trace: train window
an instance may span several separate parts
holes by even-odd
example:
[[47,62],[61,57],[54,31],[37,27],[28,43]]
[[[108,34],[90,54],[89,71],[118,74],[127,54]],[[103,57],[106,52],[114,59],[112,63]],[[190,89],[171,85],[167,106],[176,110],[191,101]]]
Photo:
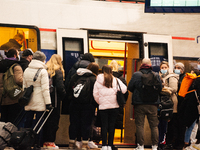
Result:
[[[38,43],[38,40],[40,40],[38,32],[39,32],[39,28],[37,31],[35,27],[29,27],[31,26],[25,27],[27,26],[21,26],[11,27],[8,25],[9,26],[3,25],[2,27],[0,23],[0,47],[2,47],[1,50],[7,50],[7,49],[4,45],[3,47],[2,45],[6,43],[11,40],[12,40],[17,36],[15,35],[19,35],[23,37],[22,43],[17,42],[20,44],[18,48],[22,51],[26,49],[27,48],[31,48],[35,53],[38,50],[40,50],[40,43]],[[12,26],[14,26],[13,24]]]
[[149,58],[151,59],[153,70],[157,72],[160,70],[160,66],[159,68],[161,62],[165,60],[166,62],[168,59],[168,47],[167,43],[153,43],[149,42],[148,44],[149,52]]
[[83,54],[83,39],[81,38],[68,38],[64,37],[62,41],[63,41],[63,61],[65,62],[64,65],[65,70],[65,74],[67,74],[75,62],[77,62],[80,57],[81,54]]

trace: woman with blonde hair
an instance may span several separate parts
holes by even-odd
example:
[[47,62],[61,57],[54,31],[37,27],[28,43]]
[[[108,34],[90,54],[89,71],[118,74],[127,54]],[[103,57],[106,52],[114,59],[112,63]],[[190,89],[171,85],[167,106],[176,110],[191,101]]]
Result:
[[44,142],[43,147],[50,148],[59,149],[58,146],[56,146],[54,142],[56,138],[56,133],[58,129],[58,127],[60,116],[60,103],[65,96],[66,93],[63,80],[64,78],[64,70],[63,68],[61,56],[57,54],[55,54],[51,56],[50,60],[46,63],[47,67],[47,71],[49,75],[49,80],[53,82],[49,82],[49,88],[51,99],[52,107],[53,105],[54,109],[52,113],[44,126],[43,131],[44,136],[43,137]]
[[[99,104],[99,111],[101,119],[102,125],[102,132],[101,130],[102,136],[102,150],[112,150],[114,136],[115,128],[115,123],[119,110],[119,106],[117,102],[116,95],[118,90],[119,90],[118,82],[120,86],[123,94],[124,93],[127,91],[127,88],[125,84],[120,80],[116,78],[112,75],[112,70],[110,66],[108,65],[104,65],[102,68],[102,74],[99,74],[94,85],[93,94],[94,97],[96,102]],[[107,137],[107,132],[108,134],[108,138]],[[107,143],[107,138],[108,140],[108,142]]]

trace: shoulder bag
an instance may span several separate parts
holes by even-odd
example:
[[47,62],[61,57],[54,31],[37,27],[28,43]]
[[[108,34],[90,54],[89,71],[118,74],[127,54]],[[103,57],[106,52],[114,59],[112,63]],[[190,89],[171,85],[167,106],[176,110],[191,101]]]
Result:
[[124,106],[125,103],[126,105],[126,101],[123,93],[122,93],[120,85],[117,79],[116,78],[117,83],[117,87],[118,85],[120,90],[118,91],[117,89],[117,101],[119,106]]
[[[29,87],[24,89],[22,96],[20,97],[18,101],[21,106],[25,106],[29,104],[30,100],[33,90],[33,85],[29,86]],[[40,68],[39,68],[36,73],[33,79],[34,83],[36,81],[39,74],[42,69]]]

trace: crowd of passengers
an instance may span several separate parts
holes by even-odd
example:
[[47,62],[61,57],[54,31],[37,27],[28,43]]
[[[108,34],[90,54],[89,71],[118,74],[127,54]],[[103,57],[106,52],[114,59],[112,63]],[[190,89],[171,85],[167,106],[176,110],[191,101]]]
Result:
[[[142,100],[141,95],[141,87],[142,83],[141,78],[144,73],[152,72],[151,59],[144,58],[138,71],[134,73],[128,85],[125,79],[118,69],[118,63],[113,60],[109,65],[105,64],[101,69],[101,73],[99,73],[99,66],[95,61],[93,55],[89,53],[84,54],[73,66],[66,75],[62,64],[62,60],[61,56],[57,54],[53,54],[49,60],[45,63],[46,59],[46,55],[40,51],[33,52],[30,48],[19,53],[20,41],[16,46],[6,49],[4,47],[6,57],[0,61],[0,88],[1,110],[1,122],[13,122],[21,112],[25,112],[26,115],[18,127],[31,128],[35,125],[45,110],[54,108],[52,113],[45,124],[42,130],[38,135],[36,143],[38,147],[42,147],[60,149],[55,143],[59,123],[61,108],[61,100],[62,102],[62,113],[69,114],[70,118],[69,135],[69,148],[88,149],[95,149],[99,147],[93,141],[91,133],[93,122],[94,124],[95,112],[97,111],[100,117],[101,126],[102,150],[110,150],[114,149],[113,144],[115,129],[115,123],[120,113],[123,112],[123,106],[118,105],[116,93],[121,90],[126,100],[128,97],[128,89],[132,94],[132,102],[134,109],[136,129],[137,145],[136,150],[144,150],[144,117],[147,116],[151,131],[152,150],[177,149],[200,149],[200,133],[198,127],[199,117],[197,97],[194,92],[188,93],[184,98],[178,95],[183,78],[186,76],[184,64],[180,62],[176,63],[173,68],[169,68],[168,62],[162,60],[159,73],[154,73],[160,84],[161,90],[167,92],[173,102],[173,117],[168,121],[160,119],[157,115],[160,98],[156,102],[150,103]],[[24,107],[20,106],[17,99],[11,99],[7,94],[3,93],[3,74],[14,64],[16,64],[13,70],[16,83],[24,88],[34,85],[34,89],[29,103]],[[81,79],[86,80],[87,90],[87,94],[78,100],[75,97],[81,93],[75,91],[76,83]],[[196,78],[189,89],[195,89],[198,96],[200,92],[200,78]],[[197,69],[194,69],[190,72],[199,76],[200,64],[198,64]],[[33,79],[39,68],[41,70],[35,83]],[[52,81],[53,91],[50,90],[50,78]],[[9,46],[12,45],[12,41],[9,41]]]

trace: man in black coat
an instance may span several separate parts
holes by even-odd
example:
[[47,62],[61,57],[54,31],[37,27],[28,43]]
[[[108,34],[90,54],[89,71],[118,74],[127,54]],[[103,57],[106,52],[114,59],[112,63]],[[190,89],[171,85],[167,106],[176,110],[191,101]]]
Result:
[[20,64],[24,72],[26,68],[27,68],[33,57],[33,51],[29,48],[25,50],[24,50],[22,54],[22,58],[20,60]]
[[19,50],[22,46],[23,41],[24,43],[24,38],[23,34],[17,33],[19,34],[17,34],[12,38],[14,39],[11,39],[6,43],[2,45],[1,44],[0,50],[8,50],[8,49],[13,47]]
[[[159,101],[158,95],[155,93],[151,93],[158,97],[156,97],[152,102],[151,97],[145,99],[141,97],[144,95],[143,86],[144,86],[142,80],[143,73],[146,75],[154,72],[152,72],[151,60],[146,58],[144,58],[141,65],[140,69],[141,70],[134,73],[128,85],[128,90],[133,93],[132,98],[132,103],[134,106],[135,122],[136,126],[137,146],[138,144],[137,150],[144,150],[144,120],[146,115],[151,129],[151,130],[152,150],[157,150],[158,140],[158,126],[159,120],[158,122],[157,112]],[[160,92],[162,88],[162,85],[160,77],[157,73],[154,73],[156,78],[158,82],[159,80],[159,88],[158,86],[159,92]]]

